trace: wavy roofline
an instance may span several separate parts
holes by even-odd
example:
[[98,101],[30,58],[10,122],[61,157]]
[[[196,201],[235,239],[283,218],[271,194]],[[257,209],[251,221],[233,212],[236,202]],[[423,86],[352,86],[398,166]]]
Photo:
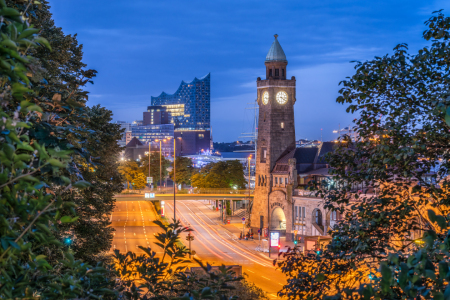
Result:
[[169,94],[163,91],[162,91],[160,95],[155,97],[156,96],[151,96],[151,99],[156,98],[158,98],[164,95],[167,96],[174,96],[180,89],[183,84],[189,84],[193,83],[197,81],[202,81],[208,77],[210,77],[210,72],[204,76],[199,78],[196,77],[195,76],[193,80],[189,81],[182,80],[178,88],[173,94]]

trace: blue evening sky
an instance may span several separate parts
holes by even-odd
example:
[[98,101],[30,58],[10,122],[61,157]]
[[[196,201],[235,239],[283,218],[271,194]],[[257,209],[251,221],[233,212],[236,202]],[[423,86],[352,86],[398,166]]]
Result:
[[346,107],[335,103],[339,88],[339,82],[354,73],[352,60],[366,60],[392,52],[397,43],[408,43],[412,52],[428,44],[420,37],[425,29],[424,23],[435,10],[444,9],[444,13],[450,13],[450,2],[443,0],[388,0],[372,1],[350,0],[289,1],[237,0],[177,1],[125,0],[50,0],[51,9],[57,26],[61,26],[66,34],[78,33],[78,41],[84,45],[84,62],[99,72],[94,85],[87,86],[90,93],[89,105],[100,104],[113,111],[115,120],[133,121],[142,119],[142,113],[150,103],[150,96],[156,96],[163,92],[174,93],[182,80],[188,81],[211,72],[211,117],[214,141],[220,142],[237,140],[241,133],[251,131],[253,111],[244,109],[256,98],[256,78],[265,76],[264,60],[276,33],[288,59],[287,76],[297,76],[297,102],[295,106],[296,138],[319,139],[323,128],[323,140],[330,140],[338,136],[331,132],[339,127],[349,126],[354,117],[344,111]]

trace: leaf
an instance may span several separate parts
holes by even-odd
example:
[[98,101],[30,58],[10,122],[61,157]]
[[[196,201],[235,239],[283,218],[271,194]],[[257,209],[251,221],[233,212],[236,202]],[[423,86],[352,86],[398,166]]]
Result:
[[61,223],[70,223],[72,220],[73,219],[69,216],[64,216],[60,219]]
[[74,187],[81,189],[83,189],[91,186],[92,185],[88,182],[83,180],[79,181],[78,181],[73,184]]
[[326,278],[324,274],[323,273],[319,273],[318,275],[317,273],[316,280],[317,282],[321,282],[325,280]]
[[11,246],[19,250],[21,250],[20,246],[14,241],[12,240],[10,240],[8,241]]
[[35,105],[30,105],[32,106],[27,107],[27,111],[29,112],[33,112],[37,111],[38,112],[42,112],[42,110],[39,106]]
[[436,300],[444,300],[445,298],[444,299],[444,294],[441,292],[433,292],[433,299]]
[[34,40],[34,41],[41,44],[45,45],[49,50],[53,50],[52,49],[48,41],[46,41],[48,40],[42,37],[39,37]]
[[439,216],[436,216],[436,221],[441,229],[446,229],[447,227],[447,223],[445,217],[441,215],[437,215]]
[[445,117],[445,121],[448,126],[450,126],[450,115],[448,114],[446,114]]
[[60,161],[56,159],[50,159],[46,161],[51,164],[53,166],[62,168],[66,167],[66,164],[65,164]]
[[31,35],[35,34],[39,32],[39,29],[33,28],[28,28],[26,29],[20,34],[18,38],[21,39],[29,37]]
[[9,17],[20,16],[20,12],[15,9],[7,7],[6,7],[1,10],[0,11],[0,16],[1,16]]
[[428,216],[431,222],[435,222],[436,220],[436,213],[431,209],[429,209],[428,212]]

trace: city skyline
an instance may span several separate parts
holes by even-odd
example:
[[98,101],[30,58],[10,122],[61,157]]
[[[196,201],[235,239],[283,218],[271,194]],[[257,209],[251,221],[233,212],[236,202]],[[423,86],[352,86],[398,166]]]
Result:
[[113,111],[115,121],[122,120],[132,121],[138,119],[149,104],[152,95],[158,95],[163,91],[174,94],[181,79],[188,81],[211,72],[211,123],[215,142],[237,141],[241,133],[251,131],[252,119],[251,111],[244,109],[255,100],[256,78],[263,76],[259,63],[266,55],[275,34],[279,34],[279,40],[289,59],[288,77],[295,76],[297,80],[297,103],[295,107],[296,125],[296,138],[321,139],[321,128],[324,140],[331,140],[338,136],[331,131],[350,125],[355,116],[346,113],[344,106],[335,103],[339,88],[339,82],[354,74],[352,60],[366,60],[389,53],[399,43],[408,43],[412,52],[428,44],[420,36],[425,27],[422,23],[428,19],[433,11],[450,7],[445,1],[406,1],[371,3],[325,1],[320,3],[291,3],[284,5],[268,2],[247,1],[243,3],[237,2],[154,3],[135,1],[126,6],[124,0],[104,5],[82,5],[88,1],[76,2],[50,2],[57,26],[63,27],[65,33],[78,34],[78,41],[84,45],[84,61],[99,72],[94,84],[86,89],[91,92],[88,105],[102,104]]

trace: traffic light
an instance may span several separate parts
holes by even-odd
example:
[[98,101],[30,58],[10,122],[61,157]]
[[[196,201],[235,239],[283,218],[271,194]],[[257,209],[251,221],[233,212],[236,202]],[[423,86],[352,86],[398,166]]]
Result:
[[294,245],[297,245],[297,240],[294,240]]
[[72,238],[70,237],[66,237],[64,240],[64,242],[65,244],[70,246],[72,243]]
[[319,257],[322,253],[322,251],[319,247],[316,252]]

